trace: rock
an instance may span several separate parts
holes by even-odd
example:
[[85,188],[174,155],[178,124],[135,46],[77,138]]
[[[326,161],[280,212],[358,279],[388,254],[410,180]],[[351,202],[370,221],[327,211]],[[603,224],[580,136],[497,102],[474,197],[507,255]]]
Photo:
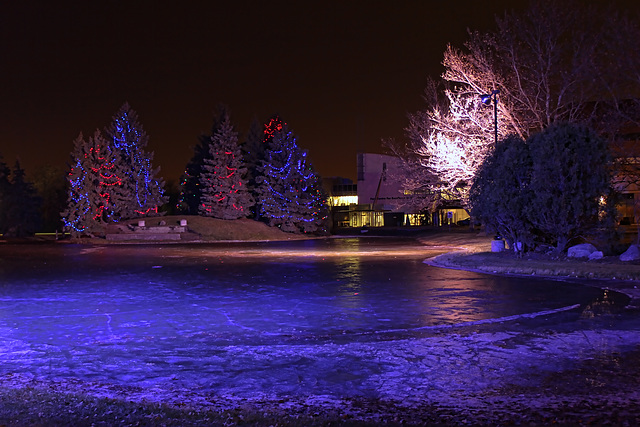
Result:
[[513,248],[515,252],[523,252],[525,247],[524,243],[520,241],[517,241],[513,243]]
[[568,249],[568,257],[573,257],[577,258],[584,257],[589,257],[592,253],[598,251],[594,245],[587,243],[581,244],[573,246]]
[[601,259],[605,256],[604,255],[602,251],[594,251],[588,256],[589,260],[596,260]]
[[494,252],[501,252],[505,250],[505,244],[504,240],[492,240],[491,243],[491,251]]
[[632,261],[640,259],[640,247],[637,245],[632,245],[618,258],[622,261]]

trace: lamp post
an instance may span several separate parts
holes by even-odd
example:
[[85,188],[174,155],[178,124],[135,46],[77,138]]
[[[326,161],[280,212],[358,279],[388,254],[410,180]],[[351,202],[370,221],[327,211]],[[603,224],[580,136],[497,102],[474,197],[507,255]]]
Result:
[[480,94],[481,102],[486,105],[490,105],[493,100],[494,112],[494,129],[495,143],[497,146],[498,138],[498,133],[497,112],[497,108],[498,100],[497,96],[501,91],[496,89],[489,94],[485,94],[481,95]]

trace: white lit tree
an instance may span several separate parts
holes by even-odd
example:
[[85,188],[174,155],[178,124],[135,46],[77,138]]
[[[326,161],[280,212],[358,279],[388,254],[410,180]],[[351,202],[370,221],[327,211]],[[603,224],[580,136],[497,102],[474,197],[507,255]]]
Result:
[[201,194],[199,212],[201,216],[209,216],[222,219],[235,219],[247,217],[251,213],[250,209],[254,203],[245,179],[246,169],[243,162],[241,148],[238,142],[238,134],[231,124],[228,113],[225,109],[220,118],[218,128],[213,130],[209,147],[209,155],[203,159],[202,172],[199,178]]
[[431,82],[424,96],[431,106],[429,110],[410,115],[410,123],[407,132],[413,144],[413,153],[418,159],[411,158],[411,162],[418,162],[430,172],[430,184],[435,193],[460,200],[464,207],[468,207],[468,192],[473,182],[476,172],[492,149],[494,141],[493,134],[493,107],[489,108],[481,103],[479,95],[472,90],[459,91],[444,88],[444,98],[437,92],[442,89],[435,82]]
[[[563,122],[582,123],[602,131],[613,123],[618,128],[619,123],[603,116],[604,111],[615,112],[623,97],[640,93],[640,80],[628,77],[640,75],[640,56],[627,54],[636,50],[635,43],[638,27],[612,9],[601,9],[572,2],[557,2],[541,0],[532,2],[524,13],[509,12],[497,20],[497,31],[486,33],[471,32],[464,49],[447,48],[444,55],[443,86],[431,84],[425,94],[427,110],[411,115],[408,133],[412,139],[415,153],[421,156],[423,164],[441,179],[438,189],[451,192],[467,204],[468,189],[485,157],[493,150],[493,109],[480,104],[480,96],[498,90],[498,131],[500,135],[514,134],[524,139],[554,123]],[[626,58],[625,68],[616,65],[616,58]]]

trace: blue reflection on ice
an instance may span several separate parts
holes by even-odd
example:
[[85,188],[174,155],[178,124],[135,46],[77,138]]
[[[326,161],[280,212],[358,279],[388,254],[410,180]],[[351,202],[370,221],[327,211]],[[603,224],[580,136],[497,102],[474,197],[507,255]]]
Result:
[[16,248],[13,255],[7,255],[0,294],[1,324],[17,335],[27,334],[29,341],[79,345],[150,338],[204,334],[214,341],[275,343],[292,339],[301,340],[370,339],[371,335],[393,330],[393,339],[402,331],[412,333],[433,325],[449,325],[535,312],[588,303],[602,294],[600,290],[548,281],[495,277],[429,267],[422,263],[429,251],[410,240],[376,239],[330,239],[279,243],[146,246],[142,245],[99,247],[71,246]]

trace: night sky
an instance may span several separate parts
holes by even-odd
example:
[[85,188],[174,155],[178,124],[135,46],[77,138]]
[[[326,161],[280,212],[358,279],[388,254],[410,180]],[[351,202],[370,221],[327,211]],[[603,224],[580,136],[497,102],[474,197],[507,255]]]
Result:
[[0,106],[0,152],[10,166],[19,157],[28,174],[44,164],[63,166],[68,161],[74,140],[81,131],[87,136],[107,125],[120,106],[127,101],[137,113],[150,139],[147,149],[155,152],[154,165],[161,167],[161,175],[168,180],[177,180],[191,156],[199,135],[210,130],[216,105],[222,102],[230,107],[232,119],[243,137],[253,116],[264,122],[274,113],[280,114],[298,136],[298,144],[308,151],[319,175],[356,178],[356,152],[383,152],[380,140],[388,138],[403,139],[408,114],[423,107],[422,93],[428,76],[436,77],[442,72],[441,61],[447,42],[460,46],[467,36],[467,28],[486,30],[494,28],[494,15],[512,7],[522,9],[527,2],[509,1],[253,1],[56,1],[5,1],[0,8]]

